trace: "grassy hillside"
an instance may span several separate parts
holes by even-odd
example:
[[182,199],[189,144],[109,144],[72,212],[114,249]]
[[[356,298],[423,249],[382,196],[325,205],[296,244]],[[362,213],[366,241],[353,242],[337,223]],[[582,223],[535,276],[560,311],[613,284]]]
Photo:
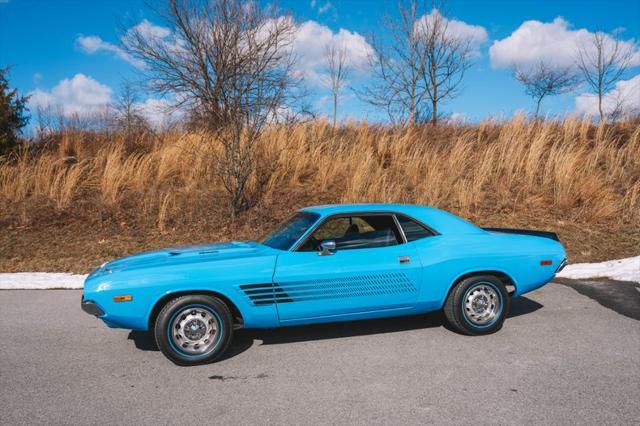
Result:
[[402,129],[358,124],[344,126],[334,131],[323,121],[271,129],[264,136],[248,192],[264,193],[258,205],[231,222],[227,210],[227,196],[216,168],[221,143],[207,134],[144,135],[129,141],[124,135],[72,131],[54,135],[41,147],[23,151],[16,161],[0,165],[0,271],[41,270],[85,271],[107,259],[148,248],[177,244],[236,239],[255,239],[298,207],[320,203],[359,202],[400,202],[430,205],[451,211],[481,225],[519,226],[558,231],[566,244],[572,261],[601,260],[640,253],[640,121],[594,126],[589,121],[533,122],[520,117],[504,123],[487,122],[474,126]]

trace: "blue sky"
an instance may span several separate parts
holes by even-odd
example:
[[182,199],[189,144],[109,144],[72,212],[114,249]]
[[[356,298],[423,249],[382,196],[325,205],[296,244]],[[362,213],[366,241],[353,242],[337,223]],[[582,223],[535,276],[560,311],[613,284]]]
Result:
[[[123,79],[134,79],[137,75],[137,68],[117,54],[116,46],[123,31],[145,19],[156,26],[161,23],[142,1],[106,0],[90,1],[0,0],[0,66],[12,65],[11,83],[24,93],[32,93],[39,102],[75,102],[78,110],[114,98]],[[485,39],[477,44],[476,60],[464,79],[464,90],[459,97],[443,105],[446,112],[461,115],[470,121],[496,115],[509,116],[519,109],[531,110],[533,102],[523,94],[522,88],[513,78],[505,63],[533,60],[531,52],[540,51],[561,62],[566,59],[563,48],[589,31],[621,31],[618,37],[625,40],[640,39],[640,2],[636,1],[464,0],[449,0],[448,17],[456,22],[486,33]],[[308,35],[301,44],[305,65],[315,77],[322,74],[322,67],[313,65],[313,44],[325,37],[332,39],[343,37],[353,43],[354,55],[367,46],[366,38],[372,34],[382,38],[386,37],[379,24],[383,15],[396,13],[396,1],[316,0],[280,0],[280,8],[291,12]],[[557,114],[570,113],[576,110],[577,98],[580,111],[589,111],[591,100],[580,91],[545,100],[542,108],[544,113]],[[372,109],[347,90],[341,102],[341,118],[367,118],[374,121],[385,119],[381,113]],[[328,114],[330,110],[326,89],[315,78],[308,78],[313,94],[311,102],[320,114]],[[631,103],[640,102],[640,85],[622,86]],[[352,72],[351,86],[357,87],[367,81],[367,71]],[[624,79],[640,82],[640,63],[628,72]]]

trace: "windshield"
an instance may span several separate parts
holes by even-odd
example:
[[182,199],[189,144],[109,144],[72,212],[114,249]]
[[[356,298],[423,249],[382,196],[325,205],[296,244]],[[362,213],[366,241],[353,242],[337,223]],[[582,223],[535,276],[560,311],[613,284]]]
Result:
[[279,225],[265,237],[260,240],[261,243],[275,249],[284,250],[289,250],[294,243],[299,240],[302,235],[318,220],[319,215],[315,213],[305,212],[298,212],[288,219]]

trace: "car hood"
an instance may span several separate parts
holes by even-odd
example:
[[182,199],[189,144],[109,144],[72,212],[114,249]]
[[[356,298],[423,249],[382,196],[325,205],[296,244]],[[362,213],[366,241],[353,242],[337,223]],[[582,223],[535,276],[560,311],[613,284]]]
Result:
[[277,250],[253,241],[245,242],[234,242],[180,246],[145,252],[117,259],[104,264],[92,272],[91,276],[128,270],[198,263],[235,259],[276,254]]

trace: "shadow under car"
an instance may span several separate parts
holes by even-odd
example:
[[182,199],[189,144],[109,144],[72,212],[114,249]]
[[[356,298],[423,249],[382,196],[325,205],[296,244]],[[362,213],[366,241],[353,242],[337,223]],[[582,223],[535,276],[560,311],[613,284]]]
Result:
[[[378,319],[352,321],[285,327],[269,329],[241,329],[235,331],[233,340],[225,354],[218,361],[230,358],[247,350],[253,345],[255,340],[260,340],[263,345],[283,344],[319,340],[333,339],[387,333],[392,333],[412,330],[444,327],[453,332],[441,311],[425,314]],[[531,313],[543,307],[541,304],[524,296],[510,299],[510,309],[507,319]],[[137,349],[145,351],[158,351],[153,332],[132,330],[128,335],[128,339],[133,341]]]

